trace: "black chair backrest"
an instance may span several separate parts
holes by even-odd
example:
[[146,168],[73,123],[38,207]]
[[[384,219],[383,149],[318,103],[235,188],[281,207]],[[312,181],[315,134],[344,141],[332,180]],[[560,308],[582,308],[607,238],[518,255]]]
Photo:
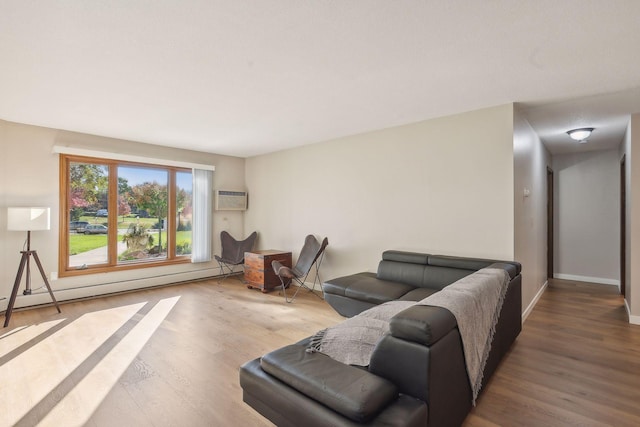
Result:
[[313,265],[323,252],[328,244],[328,238],[325,237],[321,244],[313,235],[306,236],[304,245],[300,253],[300,255],[296,263],[295,270],[301,275],[306,275],[310,270]]
[[252,232],[246,239],[239,241],[234,238],[226,231],[222,231],[220,235],[221,239],[222,249],[221,258],[232,264],[241,264],[244,259],[244,253],[252,250],[257,238],[257,232]]

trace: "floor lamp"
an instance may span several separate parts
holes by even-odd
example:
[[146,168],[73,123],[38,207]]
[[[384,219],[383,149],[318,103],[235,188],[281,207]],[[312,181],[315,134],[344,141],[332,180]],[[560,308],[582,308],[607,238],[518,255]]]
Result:
[[11,231],[27,231],[26,250],[21,251],[22,255],[17,275],[14,284],[9,302],[5,315],[4,327],[8,326],[22,278],[23,273],[26,271],[26,286],[23,295],[29,295],[32,293],[31,284],[30,258],[33,257],[51,297],[59,313],[61,312],[36,251],[31,249],[30,242],[31,231],[44,230],[50,230],[50,208],[36,207],[19,207],[21,208],[9,207],[7,213],[7,229]]

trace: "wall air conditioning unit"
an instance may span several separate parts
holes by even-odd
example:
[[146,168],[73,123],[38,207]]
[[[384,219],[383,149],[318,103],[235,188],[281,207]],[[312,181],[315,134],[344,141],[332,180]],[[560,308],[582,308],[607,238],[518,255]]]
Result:
[[247,192],[243,191],[215,190],[215,210],[247,210]]

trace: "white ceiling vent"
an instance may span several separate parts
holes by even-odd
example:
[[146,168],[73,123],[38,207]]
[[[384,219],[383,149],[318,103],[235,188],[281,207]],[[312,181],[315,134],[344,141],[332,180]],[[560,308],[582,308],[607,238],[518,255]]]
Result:
[[215,210],[247,210],[247,192],[243,191],[215,190]]

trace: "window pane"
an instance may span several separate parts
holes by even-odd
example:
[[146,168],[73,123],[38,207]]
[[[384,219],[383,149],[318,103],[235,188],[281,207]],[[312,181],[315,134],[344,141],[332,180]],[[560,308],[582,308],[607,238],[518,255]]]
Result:
[[191,172],[176,172],[176,220],[176,256],[191,255],[192,237],[192,187],[193,185]]
[[62,259],[61,275],[74,275],[151,266],[188,261],[192,255],[193,193],[193,173],[188,169],[113,161],[108,159],[96,159],[77,156],[62,156],[65,177],[61,191],[61,216],[67,223],[61,230],[61,244],[68,248],[68,255]]
[[108,169],[106,165],[87,163],[71,162],[69,166],[69,186],[68,190],[69,198],[68,203],[69,209],[68,216],[69,226],[68,247],[69,259],[68,266],[74,268],[81,268],[99,264],[104,264],[108,262],[107,240],[108,210]]
[[167,236],[166,232],[168,201],[168,170],[137,166],[118,166],[118,263],[125,263],[164,259],[167,255]]

